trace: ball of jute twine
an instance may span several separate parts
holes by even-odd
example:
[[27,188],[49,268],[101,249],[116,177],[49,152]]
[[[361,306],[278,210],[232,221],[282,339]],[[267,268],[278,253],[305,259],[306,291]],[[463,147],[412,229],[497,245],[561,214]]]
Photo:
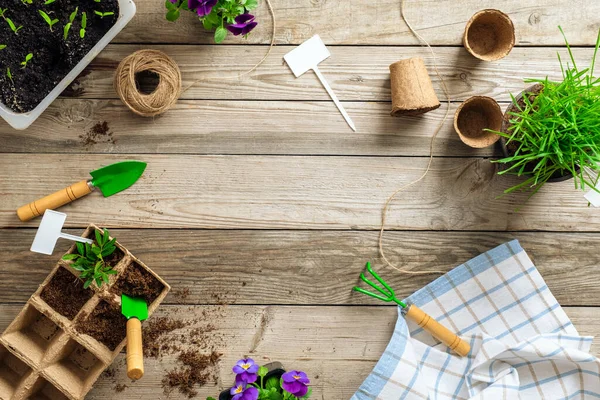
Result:
[[[145,49],[137,51],[123,59],[116,70],[114,85],[118,95],[128,108],[140,116],[149,117],[158,115],[171,108],[178,98],[181,92],[182,82],[180,69],[173,59],[163,52],[157,50]],[[136,80],[136,73],[149,72],[156,74],[160,80],[154,91],[148,94],[140,92]]]

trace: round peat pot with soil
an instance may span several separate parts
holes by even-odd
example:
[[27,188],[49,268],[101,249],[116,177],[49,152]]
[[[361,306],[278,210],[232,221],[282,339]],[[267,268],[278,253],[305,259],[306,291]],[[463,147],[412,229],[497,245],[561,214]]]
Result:
[[486,9],[480,11],[473,15],[471,19],[467,23],[463,37],[463,44],[467,51],[477,58],[484,61],[495,61],[503,58],[509,54],[515,44],[515,31],[514,26],[510,18],[501,11],[492,9]]
[[[519,110],[524,108],[525,103],[523,99],[525,95],[529,96],[529,101],[533,102],[535,98],[543,89],[543,84],[536,84],[529,87],[515,97],[515,102],[513,102],[507,107],[502,120],[501,132],[509,134],[512,126],[510,120],[513,112],[518,112]],[[518,147],[518,142],[514,140],[507,144],[507,140],[503,136],[500,140],[501,147],[504,157],[510,157],[514,155]],[[558,170],[547,182],[551,183],[556,182],[561,182],[567,180],[572,179],[573,175],[569,172],[561,173]],[[531,172],[535,166],[535,164],[531,164],[531,166],[524,171]],[[576,170],[579,171],[579,167],[576,166]]]
[[[283,365],[278,362],[273,362],[265,365],[265,366],[270,371],[263,378],[265,382],[269,379],[273,378],[280,379],[286,371],[283,369]],[[230,392],[230,390],[225,390],[220,393],[218,400],[231,400],[233,397]]]
[[454,117],[454,127],[461,140],[470,147],[477,148],[483,148],[491,145],[497,142],[501,138],[496,134],[485,129],[498,131],[501,129],[503,117],[501,109],[496,101],[490,97],[480,96],[475,96],[468,99],[459,106]]

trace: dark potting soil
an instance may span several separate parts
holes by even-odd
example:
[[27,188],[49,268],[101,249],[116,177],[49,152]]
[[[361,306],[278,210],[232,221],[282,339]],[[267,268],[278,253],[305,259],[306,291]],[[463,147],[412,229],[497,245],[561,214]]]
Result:
[[64,268],[60,267],[57,271],[46,287],[42,291],[40,297],[57,312],[72,320],[86,303],[93,295],[92,289],[84,289],[82,281]]
[[155,301],[164,289],[164,285],[152,274],[138,264],[134,263],[128,266],[111,290],[114,293],[119,297],[124,294],[134,297],[140,297],[145,299],[148,305]]
[[173,339],[168,337],[167,335],[176,330],[184,328],[187,324],[186,321],[164,317],[150,319],[144,327],[143,330],[144,357],[157,358],[161,355],[161,351],[171,350],[172,344],[174,346]]
[[[31,4],[26,4],[28,0],[2,0],[0,6],[4,11],[4,17],[10,19],[16,27],[23,26],[14,34],[6,20],[0,17],[0,45],[7,45],[0,52],[0,101],[16,112],[27,112],[33,110],[110,29],[115,24],[119,14],[118,0],[58,0],[45,6],[43,1],[36,0]],[[66,41],[64,37],[64,27],[68,23],[70,15],[78,7],[77,15],[70,29]],[[86,12],[87,24],[84,37],[80,37],[82,12]],[[52,20],[58,19],[51,29],[38,10],[44,11]],[[33,56],[24,68],[21,64],[31,52]],[[102,17],[94,12],[113,12],[113,15]],[[9,68],[12,80],[8,75]]]
[[105,301],[101,301],[91,314],[87,318],[83,318],[77,323],[76,328],[80,333],[89,335],[105,345],[111,350],[115,350],[118,345],[126,338],[126,328],[127,320],[122,314],[119,305],[115,304],[110,304]]
[[167,392],[174,388],[178,388],[180,393],[184,394],[189,398],[194,398],[198,393],[196,389],[196,385],[203,386],[211,380],[216,381],[214,367],[222,356],[222,354],[215,351],[209,354],[203,354],[193,351],[185,351],[180,353],[177,359],[182,365],[182,366],[168,372],[162,382],[163,386]]

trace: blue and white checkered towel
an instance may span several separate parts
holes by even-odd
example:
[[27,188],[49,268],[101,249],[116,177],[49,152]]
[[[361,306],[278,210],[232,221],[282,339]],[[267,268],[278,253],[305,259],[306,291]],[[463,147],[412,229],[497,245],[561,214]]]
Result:
[[517,241],[512,241],[487,252],[454,269],[409,297],[406,301],[416,305],[469,342],[472,350],[468,357],[454,356],[447,348],[411,322],[407,323],[400,314],[392,339],[378,363],[351,400],[450,399],[600,399],[600,360],[589,354],[592,338],[580,336],[550,291],[530,259]]

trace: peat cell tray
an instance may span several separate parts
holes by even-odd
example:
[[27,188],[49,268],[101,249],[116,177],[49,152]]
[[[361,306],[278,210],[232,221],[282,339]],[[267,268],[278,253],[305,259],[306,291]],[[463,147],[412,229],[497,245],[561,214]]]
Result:
[[64,333],[59,326],[38,310],[32,304],[27,304],[24,309],[7,329],[3,336],[4,342],[12,348],[19,349],[27,349],[20,354],[34,365],[41,363],[44,356],[53,343]]
[[55,356],[50,365],[46,368],[45,372],[47,376],[66,392],[77,398],[83,397],[91,388],[93,384],[107,366],[92,353],[83,346],[74,340],[69,340],[66,345]]
[[41,377],[39,377],[34,384],[31,391],[31,395],[29,396],[29,400],[68,400],[68,397],[64,394],[52,384],[45,379]]
[[[111,276],[110,283],[99,288],[93,284],[89,289],[83,289],[83,283],[67,261],[60,259],[52,271],[6,330],[0,337],[0,400],[50,399],[55,400],[79,400],[84,398],[103,371],[111,364],[126,345],[126,321],[120,312],[120,293],[144,297],[149,301],[149,315],[153,313],[164,299],[170,289],[169,285],[117,241],[118,251],[111,264],[118,273]],[[95,238],[94,230],[100,229],[91,224],[82,236]],[[67,254],[76,251],[73,246]]]

